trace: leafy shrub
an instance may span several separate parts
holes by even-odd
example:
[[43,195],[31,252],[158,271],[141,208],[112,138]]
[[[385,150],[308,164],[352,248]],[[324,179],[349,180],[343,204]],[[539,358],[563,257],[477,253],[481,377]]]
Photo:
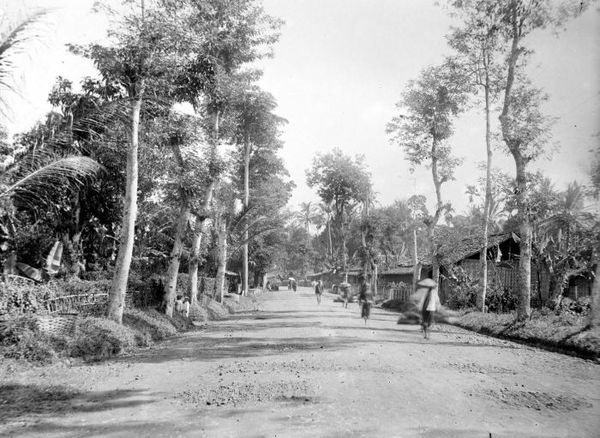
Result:
[[[209,296],[214,297],[216,280],[215,278],[207,277],[198,277],[198,283],[199,293],[208,295]],[[225,291],[229,289],[225,286]]]
[[113,270],[95,270],[91,271],[87,271],[80,273],[81,280],[94,281],[111,280],[114,274]]
[[0,314],[13,314],[36,313],[44,310],[44,303],[46,299],[53,295],[54,291],[49,285],[41,284],[36,284],[30,281],[16,278],[12,278],[5,282],[0,282]]
[[177,277],[177,286],[176,295],[186,296],[188,295],[189,283],[189,274],[185,273],[179,273]]
[[[481,287],[479,283],[479,278],[473,278],[461,266],[453,266],[448,279],[448,290],[445,305],[451,309],[467,309],[476,307],[477,295],[481,292]],[[499,285],[488,283],[485,303],[489,312],[509,312],[517,308],[518,301],[518,297],[508,289],[503,288]]]
[[226,319],[229,315],[228,310],[221,304],[214,300],[210,300],[206,307],[210,320],[219,320]]
[[134,330],[126,326],[120,325],[110,320],[100,318],[88,317],[82,321],[72,342],[70,354],[74,357],[82,357],[88,359],[99,360],[111,357],[115,355],[133,348],[137,344]]
[[555,310],[557,313],[564,314],[570,313],[574,314],[589,315],[591,308],[591,297],[581,297],[576,300],[564,297],[561,301]]
[[34,222],[30,216],[26,213],[21,212],[17,213],[19,225],[18,230],[14,237],[14,248],[18,248],[18,261],[37,268],[44,266],[46,257],[54,244],[55,240],[55,231],[50,224],[43,220]]
[[191,320],[180,313],[174,312],[172,317],[170,321],[175,327],[178,331],[186,331],[194,328],[194,325],[193,325]]
[[141,311],[133,309],[126,311],[123,316],[124,326],[103,318],[90,317],[80,318],[75,332],[71,334],[47,335],[39,331],[35,315],[20,315],[6,318],[0,326],[0,355],[17,359],[25,359],[38,362],[49,362],[61,355],[97,360],[105,359],[129,350],[136,346],[147,346],[153,342],[176,335],[179,330],[186,330],[193,326],[191,321],[178,314],[171,318],[154,310]]
[[41,334],[37,329],[35,319],[29,316],[8,318],[4,320],[0,326],[0,345],[2,349],[2,353],[4,357],[18,359],[25,359],[38,362],[51,362],[56,356],[52,343],[50,338]]
[[257,309],[256,299],[252,296],[238,296],[240,300],[236,301],[226,296],[223,305],[228,311],[228,312],[232,314],[240,312],[248,311],[252,311]]
[[444,305],[452,309],[462,309],[475,307],[476,303],[476,298],[479,286],[477,280],[472,279],[470,275],[460,266],[453,266],[448,279],[448,291]]
[[501,313],[513,311],[517,308],[518,302],[518,296],[507,289],[502,289],[494,284],[489,286],[486,295],[486,304],[488,311]]
[[222,305],[230,314],[236,313],[236,311],[239,311],[240,307],[239,303],[236,302],[231,299],[224,298]]
[[198,304],[195,304],[190,306],[190,311],[189,316],[192,321],[197,321],[204,322],[208,321],[209,317],[207,309],[206,309]]
[[84,280],[74,277],[67,280],[52,282],[52,286],[57,292],[57,296],[70,295],[104,294],[110,290],[111,280],[107,279],[89,281],[91,280]]
[[141,345],[146,345],[151,341],[157,341],[162,340],[168,337],[176,335],[177,331],[172,323],[161,316],[156,315],[162,315],[155,311],[143,311],[135,309],[129,309],[131,310],[126,310],[123,316],[123,323],[139,332],[140,339],[144,341]]
[[144,312],[149,315],[153,318],[163,323],[172,327],[177,331],[184,331],[193,327],[192,323],[182,315],[176,312],[173,313],[173,317],[169,318],[166,314],[159,312],[154,309],[149,309]]
[[145,280],[137,279],[130,279],[128,282],[126,299],[128,307],[144,308],[158,306],[162,303],[164,295],[164,285],[161,277],[155,276]]

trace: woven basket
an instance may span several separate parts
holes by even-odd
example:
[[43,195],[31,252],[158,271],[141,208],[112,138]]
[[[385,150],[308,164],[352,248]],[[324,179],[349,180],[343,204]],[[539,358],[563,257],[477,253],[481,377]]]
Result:
[[42,333],[50,335],[65,335],[74,333],[77,325],[78,315],[73,314],[69,315],[67,314],[58,316],[50,315],[41,315],[36,318],[38,328]]

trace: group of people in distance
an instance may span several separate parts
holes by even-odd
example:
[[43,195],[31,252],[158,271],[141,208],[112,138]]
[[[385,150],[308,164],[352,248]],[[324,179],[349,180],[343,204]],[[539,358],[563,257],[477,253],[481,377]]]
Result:
[[[440,302],[437,284],[433,279],[428,278],[422,280],[417,283],[417,289],[414,296],[418,298],[418,305],[421,315],[421,325],[425,339],[429,339],[429,330],[432,323],[434,314],[440,307]],[[370,316],[370,312],[373,300],[365,277],[361,277],[360,282],[358,299],[358,303],[361,309],[361,317],[365,320],[365,325]],[[320,304],[324,288],[322,279],[314,282],[314,289],[318,304]],[[347,307],[348,296],[346,295],[344,299],[345,306]]]

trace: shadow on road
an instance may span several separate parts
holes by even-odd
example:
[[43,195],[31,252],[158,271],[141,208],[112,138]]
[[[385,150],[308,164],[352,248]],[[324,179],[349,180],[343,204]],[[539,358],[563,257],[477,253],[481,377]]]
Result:
[[[55,436],[81,437],[100,436],[107,436],[130,437],[140,436],[163,437],[187,435],[192,436],[206,436],[201,433],[202,429],[198,425],[198,413],[186,419],[183,424],[175,424],[171,421],[163,422],[137,421],[136,420],[103,422],[99,424],[73,424],[50,421],[38,421],[33,425],[26,427],[17,426],[7,430],[5,435],[10,437]],[[199,435],[188,435],[193,433]]]
[[[420,347],[425,345],[488,348],[493,346],[485,343],[466,343],[441,339],[437,340],[433,331],[433,339],[425,340],[415,330],[395,329],[379,329],[361,326],[353,328],[359,330],[380,331],[385,330],[398,333],[408,333],[411,337],[385,338],[359,338],[355,336],[308,336],[271,338],[257,337],[224,337],[214,338],[190,337],[172,340],[165,348],[157,350],[151,350],[129,357],[120,358],[115,361],[150,363],[162,363],[177,360],[217,361],[223,359],[238,359],[306,352],[331,351],[336,351],[355,348],[360,345],[371,344],[391,344]],[[509,345],[502,346],[494,345],[493,348],[515,348]],[[339,327],[343,330],[347,327]]]
[[122,408],[139,406],[150,402],[133,398],[141,391],[133,390],[118,390],[98,392],[90,392],[83,394],[73,389],[64,386],[48,385],[49,386],[20,384],[10,384],[0,385],[0,404],[2,408],[0,412],[0,423],[20,417],[31,415],[53,415],[67,413],[105,411]]

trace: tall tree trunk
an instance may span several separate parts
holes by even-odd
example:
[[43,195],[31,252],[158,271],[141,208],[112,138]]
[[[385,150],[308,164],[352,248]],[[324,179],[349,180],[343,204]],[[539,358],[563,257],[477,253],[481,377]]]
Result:
[[413,230],[413,270],[412,289],[412,293],[416,292],[416,285],[419,280],[420,274],[420,264],[418,258],[418,252],[417,231],[415,227]]
[[366,282],[368,276],[369,268],[373,266],[373,261],[370,255],[370,251],[367,242],[367,237],[366,235],[368,226],[369,204],[368,198],[363,209],[363,223],[360,230],[361,234],[361,243],[364,253],[364,257],[362,271],[363,276]]
[[[167,271],[166,288],[164,297],[165,307],[165,312],[169,317],[173,317],[173,307],[176,295],[178,276],[181,257],[183,250],[183,242],[189,221],[190,211],[190,200],[184,189],[180,189],[180,208],[176,222],[174,240],[169,262],[169,266]],[[186,165],[181,150],[181,140],[178,138],[171,138],[170,144],[174,157],[182,173],[186,171]]]
[[197,303],[198,289],[198,273],[202,236],[206,234],[209,222],[207,218],[210,205],[215,185],[214,181],[208,185],[205,194],[201,214],[202,216],[197,217],[199,223],[196,224],[196,229],[193,236],[189,266],[188,270],[189,280],[189,285],[188,294],[192,305]]
[[513,153],[516,163],[517,199],[517,203],[519,214],[520,252],[518,272],[519,302],[517,310],[517,320],[523,320],[528,319],[531,314],[530,296],[531,294],[531,266],[532,244],[532,226],[529,218],[526,191],[526,161],[520,153]]
[[198,273],[200,253],[202,241],[203,228],[206,221],[204,220],[199,224],[195,224],[199,229],[194,232],[193,234],[191,246],[190,257],[188,268],[188,275],[189,279],[188,286],[188,296],[190,300],[190,305],[194,305],[197,304],[198,294]]
[[[248,266],[248,245],[249,235],[248,228],[249,224],[247,215],[244,220],[245,228],[243,235],[244,242],[243,247],[243,265],[242,292],[243,296],[248,294],[249,281]],[[249,171],[250,149],[250,145],[248,140],[246,137],[244,144],[244,200],[243,204],[245,213],[247,212],[249,204]]]
[[[189,279],[189,287],[188,292],[191,305],[196,304],[198,295],[198,273],[202,236],[206,233],[208,224],[207,219],[209,215],[209,210],[218,175],[212,174],[212,179],[205,191],[204,200],[200,214],[201,216],[196,215],[201,224],[198,224],[193,236],[191,251],[190,261],[188,269]],[[217,150],[219,143],[220,114],[218,110],[213,111],[213,131],[211,149],[211,162],[215,162],[217,155]]]
[[81,231],[80,231],[71,236],[66,232],[62,233],[63,255],[61,264],[62,264],[68,277],[79,277],[84,266],[83,261],[83,252],[81,238]]
[[378,295],[378,267],[377,263],[375,263],[373,268],[372,287],[373,295],[376,296]]
[[333,264],[333,245],[331,229],[331,218],[328,218],[327,224],[328,244],[328,255],[330,259],[330,260]]
[[225,218],[220,218],[218,221],[218,265],[216,277],[216,294],[219,298],[221,303],[223,302],[224,289],[225,285],[225,275],[227,259],[227,224]]
[[435,282],[439,284],[439,272],[440,268],[438,255],[437,252],[437,247],[435,241],[435,226],[432,222],[428,229],[428,234],[431,244],[431,254],[432,274],[432,278]]
[[362,274],[365,279],[369,278],[368,277],[368,271],[370,263],[366,241],[365,230],[361,228],[361,243],[363,248],[364,256],[363,264],[362,269]]
[[342,246],[342,254],[343,258],[342,258],[344,277],[344,282],[347,283],[348,281],[347,255],[346,236],[344,224],[343,219],[343,212],[342,215],[341,224]]
[[590,323],[590,327],[596,327],[600,326],[600,264],[596,258],[596,263],[595,276],[593,282],[591,294],[592,298],[591,308]]
[[67,224],[58,224],[61,225],[67,225],[65,231],[61,233],[60,239],[63,245],[63,252],[61,264],[64,268],[65,274],[69,277],[79,277],[82,267],[85,267],[83,253],[81,238],[81,210],[80,193],[76,190],[71,199],[70,206],[72,214]]
[[515,160],[517,187],[517,202],[520,238],[520,255],[518,272],[519,302],[517,310],[517,320],[523,320],[529,318],[531,311],[530,304],[531,282],[531,251],[532,229],[527,209],[526,192],[526,161],[520,149],[521,142],[512,138],[509,123],[509,115],[511,111],[512,92],[516,75],[517,62],[523,50],[519,45],[521,37],[518,16],[518,2],[511,0],[508,18],[511,26],[511,47],[508,56],[508,65],[502,109],[499,117],[503,139]]
[[551,278],[550,283],[552,286],[548,300],[551,308],[557,308],[561,303],[563,296],[564,290],[564,286],[568,281],[568,276],[566,272],[551,273]]
[[485,67],[485,84],[484,88],[485,98],[485,112],[486,130],[485,134],[487,162],[486,163],[486,183],[484,207],[483,222],[483,244],[480,256],[480,292],[477,297],[477,301],[476,305],[479,310],[485,312],[485,306],[488,284],[487,253],[490,216],[490,212],[492,199],[491,182],[492,153],[491,138],[490,113],[490,83],[488,67],[486,62]]
[[431,154],[432,158],[432,175],[436,196],[436,210],[431,222],[428,227],[428,232],[430,243],[430,248],[432,267],[432,279],[439,284],[439,265],[438,250],[435,239],[435,229],[441,216],[444,207],[442,199],[441,190],[442,181],[439,175],[438,166],[437,149],[438,151],[438,142],[434,137],[432,144],[432,150]]
[[140,115],[142,104],[141,92],[132,102],[131,109],[131,126],[130,141],[127,151],[125,202],[119,249],[114,273],[108,299],[108,310],[107,315],[109,319],[121,324],[124,309],[127,284],[133,250],[135,233],[135,223],[137,215],[138,164],[139,131]]
[[189,220],[190,210],[188,199],[183,198],[182,203],[177,220],[173,246],[170,256],[169,266],[167,272],[165,296],[164,295],[165,305],[165,312],[169,317],[173,317],[173,309],[176,293],[178,276],[181,257],[183,249],[183,241]]

